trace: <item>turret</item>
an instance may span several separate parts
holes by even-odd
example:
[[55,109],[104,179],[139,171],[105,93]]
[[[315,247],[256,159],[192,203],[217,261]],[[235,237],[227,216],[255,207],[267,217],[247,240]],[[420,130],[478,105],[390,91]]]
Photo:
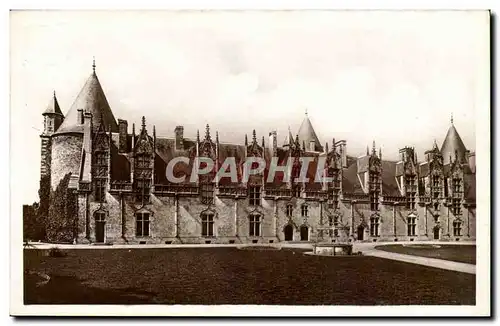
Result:
[[43,133],[40,135],[41,139],[41,168],[40,172],[41,178],[46,176],[50,176],[51,164],[51,152],[52,150],[51,137],[54,133],[59,127],[64,120],[64,116],[61,111],[54,90],[53,96],[50,101],[46,109],[43,113],[44,121],[44,126]]

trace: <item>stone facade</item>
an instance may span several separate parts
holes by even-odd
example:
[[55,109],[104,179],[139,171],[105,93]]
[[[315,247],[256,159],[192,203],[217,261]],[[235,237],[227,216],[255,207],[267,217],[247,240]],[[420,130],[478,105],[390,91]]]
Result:
[[[334,141],[322,147],[307,115],[295,139],[290,133],[287,141],[278,148],[275,131],[271,131],[269,142],[259,141],[254,130],[251,141],[246,136],[243,144],[221,144],[217,132],[214,140],[207,125],[204,138],[185,139],[183,126],[176,127],[172,138],[157,137],[154,126],[150,135],[144,117],[137,135],[134,123],[130,134],[127,121],[119,119],[117,124],[94,72],[85,86],[93,91],[81,91],[84,96],[99,95],[99,101],[79,95],[78,104],[66,115],[74,118],[62,121],[64,128],[44,132],[42,139],[42,176],[50,174],[53,189],[67,173],[72,173],[70,185],[78,192],[78,243],[271,243],[297,241],[325,242],[442,240],[461,241],[475,239],[475,177],[474,154],[467,151],[452,124],[441,148],[451,148],[455,153],[443,153],[436,145],[425,153],[425,160],[419,162],[413,148],[402,147],[400,161],[383,160],[381,151],[376,151],[375,146],[363,156],[356,158],[347,155],[346,141]],[[241,181],[241,166],[247,157],[259,157],[268,163],[276,156],[282,166],[287,159],[292,159],[291,174],[296,177],[301,168],[299,157],[312,157],[313,163],[308,175],[313,180],[320,158],[325,160],[324,174],[334,180],[324,183],[284,181],[267,182],[268,168],[246,182]],[[205,179],[189,182],[190,173],[196,173],[196,157],[210,157],[215,162],[214,173],[228,156],[236,158],[239,180],[236,184],[223,179],[215,182]],[[165,178],[165,169],[170,160],[182,156],[189,158],[189,164],[180,164],[174,172],[188,177],[183,184],[172,184]],[[448,164],[443,164],[443,157],[447,157]]]

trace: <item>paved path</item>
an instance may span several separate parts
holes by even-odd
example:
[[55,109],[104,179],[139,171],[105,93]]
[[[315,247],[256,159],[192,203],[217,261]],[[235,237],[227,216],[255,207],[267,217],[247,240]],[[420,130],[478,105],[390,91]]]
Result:
[[402,254],[383,251],[381,250],[374,249],[372,250],[364,251],[363,255],[367,256],[371,256],[388,259],[406,262],[421,265],[448,270],[456,271],[461,272],[472,274],[476,274],[476,265],[463,263],[446,260],[431,258],[418,256]]

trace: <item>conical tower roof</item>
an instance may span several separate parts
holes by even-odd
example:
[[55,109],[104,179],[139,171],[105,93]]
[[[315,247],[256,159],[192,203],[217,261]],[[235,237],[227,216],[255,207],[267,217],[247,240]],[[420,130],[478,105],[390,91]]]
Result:
[[306,148],[309,148],[309,145],[311,141],[315,141],[315,151],[317,151],[322,152],[323,150],[318,138],[315,132],[311,122],[306,112],[306,115],[299,129],[298,135],[301,142],[305,142],[306,146]]
[[58,114],[62,116],[63,116],[58,103],[55,92],[54,92],[52,97],[46,109],[43,113],[42,115],[51,114]]
[[452,123],[448,131],[444,141],[441,147],[441,153],[443,157],[443,165],[450,164],[450,155],[453,161],[457,152],[458,155],[458,159],[465,161],[466,157],[466,148],[463,142],[454,125],[452,119]]
[[75,132],[83,132],[83,126],[78,119],[78,110],[81,109],[85,113],[91,113],[94,127],[102,122],[106,131],[118,132],[118,126],[97,76],[95,70],[95,65],[93,65],[93,71],[76,98],[67,114],[65,119],[55,134]]

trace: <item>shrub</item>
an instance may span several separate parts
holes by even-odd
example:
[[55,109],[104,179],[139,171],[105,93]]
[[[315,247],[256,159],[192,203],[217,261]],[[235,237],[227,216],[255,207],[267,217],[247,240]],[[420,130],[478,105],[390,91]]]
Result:
[[69,172],[61,181],[55,190],[51,195],[51,204],[49,208],[49,216],[46,221],[46,236],[48,241],[53,242],[57,242],[72,243],[76,235],[76,196],[73,191],[74,190],[68,188],[70,178],[71,174]]

